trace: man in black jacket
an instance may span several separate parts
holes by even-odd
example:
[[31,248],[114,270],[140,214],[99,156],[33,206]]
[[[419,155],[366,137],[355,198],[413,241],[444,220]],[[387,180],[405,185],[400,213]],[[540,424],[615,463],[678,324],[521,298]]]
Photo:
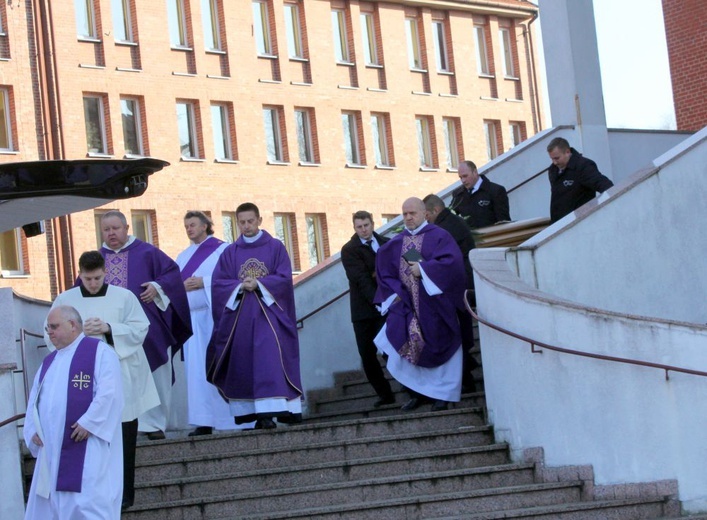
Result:
[[613,182],[605,176],[600,173],[595,162],[583,156],[570,146],[566,139],[560,137],[552,139],[546,148],[553,163],[548,170],[551,189],[550,218],[553,223],[570,213],[594,198],[597,192],[603,192],[613,186]]
[[[475,247],[474,240],[470,230],[463,219],[450,211],[439,196],[430,193],[423,200],[426,210],[426,218],[429,223],[434,224],[450,233],[462,252],[466,273],[466,288],[470,290],[472,297],[472,302],[475,302],[473,274],[469,258],[469,251]],[[464,309],[457,312],[460,324],[462,336],[463,362],[462,387],[464,392],[475,392],[475,384],[471,371],[478,366],[476,359],[471,355],[470,350],[474,346],[473,325],[470,315]]]
[[388,239],[375,233],[372,215],[366,211],[358,211],[353,216],[353,225],[355,232],[350,241],[343,246],[341,253],[342,263],[349,281],[350,293],[351,318],[358,348],[365,374],[379,397],[374,404],[375,408],[396,402],[389,383],[384,374],[377,356],[377,348],[373,341],[386,320],[372,303],[378,287],[375,276],[376,252]]
[[463,185],[453,191],[450,209],[463,218],[471,229],[484,227],[511,220],[510,216],[508,195],[504,187],[490,181],[484,176],[479,176],[476,166],[472,161],[465,160],[459,163],[458,175]]

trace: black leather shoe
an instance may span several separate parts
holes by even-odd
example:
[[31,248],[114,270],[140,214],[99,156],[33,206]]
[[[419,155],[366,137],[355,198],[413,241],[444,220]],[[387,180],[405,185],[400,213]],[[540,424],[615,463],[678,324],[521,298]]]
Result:
[[124,511],[132,507],[133,503],[128,501],[123,501],[121,505],[121,511]]
[[414,397],[413,397],[401,407],[402,412],[403,411],[411,411],[417,409],[422,404],[422,400],[420,398]]
[[276,424],[272,419],[268,418],[262,418],[264,419],[259,419],[257,420],[255,425],[255,429],[272,429],[276,428]]
[[432,404],[431,411],[443,411],[448,409],[448,403],[445,401],[441,400],[437,400]]
[[159,430],[151,432],[147,432],[147,438],[150,440],[164,440],[166,437],[164,432],[160,430]]
[[396,402],[394,397],[392,396],[388,396],[390,397],[382,397],[378,399],[373,403],[373,407],[376,408],[380,408],[381,406],[393,404]]
[[199,426],[187,435],[190,437],[206,435],[211,435],[213,431],[213,428],[208,426]]

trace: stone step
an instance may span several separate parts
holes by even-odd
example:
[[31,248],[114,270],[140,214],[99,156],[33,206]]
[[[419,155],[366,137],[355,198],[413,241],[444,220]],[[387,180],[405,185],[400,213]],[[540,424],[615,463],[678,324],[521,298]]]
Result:
[[[489,520],[512,519],[555,520],[626,520],[663,519],[665,500],[659,496],[654,498],[641,498],[588,501],[519,509],[439,517],[435,517],[434,520]],[[679,517],[683,520],[688,520],[693,517]]]
[[[420,471],[419,469],[388,474],[392,467],[402,468],[389,460],[384,461],[372,459],[344,467],[339,464],[328,463],[263,471],[238,472],[227,475],[213,475],[138,485],[135,503],[152,505],[182,500],[231,495],[239,495],[243,504],[261,499],[271,503],[268,497],[288,496],[292,508],[298,503],[308,502],[310,498],[299,495],[315,493],[320,503],[346,503],[354,488],[364,487],[371,489],[366,494],[368,500],[383,499],[405,494],[405,488],[414,488],[417,494],[447,493],[465,490],[526,485],[534,483],[534,466],[530,464],[509,464],[493,466],[474,467],[451,464],[454,469]],[[245,511],[245,505],[238,510]],[[316,485],[316,491],[311,490]]]
[[365,438],[371,439],[380,436],[386,437],[392,435],[431,432],[442,430],[474,428],[484,426],[484,421],[480,415],[481,409],[469,408],[461,408],[438,412],[412,412],[376,417],[351,420],[332,420],[325,423],[307,420],[300,425],[282,426],[269,431],[252,430],[217,433],[209,436],[189,437],[159,441],[138,441],[137,459],[138,463],[177,457],[252,450],[299,447],[333,441],[347,441]]
[[[123,514],[123,520],[196,520],[211,519],[268,520],[298,518],[376,520],[412,520],[432,518],[452,513],[457,514],[539,506],[578,501],[581,493],[581,481],[535,484],[490,489],[470,490],[430,495],[417,494],[413,488],[405,486],[403,496],[373,500],[369,498],[370,486],[353,486],[340,497],[349,502],[323,506],[316,487],[309,490],[304,494],[311,504],[308,508],[295,509],[289,496],[281,492],[275,497],[269,497],[257,506],[261,512],[242,511],[239,495],[175,501],[155,509],[147,509],[135,506]],[[271,510],[271,505],[276,499],[284,508],[280,511]],[[263,505],[268,508],[268,512],[262,512]]]
[[278,468],[284,464],[293,465],[312,464],[331,461],[338,461],[342,464],[358,459],[465,448],[481,446],[496,446],[504,450],[505,444],[489,444],[493,438],[491,427],[484,426],[459,429],[444,430],[434,433],[426,432],[374,437],[363,437],[355,440],[322,442],[301,446],[294,443],[287,447],[269,447],[267,441],[269,433],[261,434],[263,447],[253,450],[243,450],[215,452],[208,454],[185,455],[176,453],[161,459],[140,462],[136,464],[136,481],[142,482],[152,480],[224,473],[257,469]]

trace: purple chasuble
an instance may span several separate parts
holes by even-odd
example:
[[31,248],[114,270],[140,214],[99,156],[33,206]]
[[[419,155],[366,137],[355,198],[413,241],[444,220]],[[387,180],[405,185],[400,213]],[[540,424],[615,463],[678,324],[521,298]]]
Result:
[[214,237],[207,237],[197,248],[186,264],[181,272],[181,277],[183,282],[194,274],[194,273],[201,265],[223,242],[223,241]]
[[[94,376],[97,347],[99,340],[95,338],[84,337],[78,344],[70,365],[69,379],[67,389],[67,403],[64,432],[60,455],[56,491],[81,492],[84,463],[88,441],[76,442],[70,437],[73,431],[71,426],[77,422],[88,409],[93,399]],[[54,351],[44,359],[41,369],[39,380],[41,384],[58,351]]]
[[155,370],[169,361],[167,350],[172,345],[174,354],[192,334],[191,319],[187,297],[180,271],[176,263],[159,249],[136,238],[131,244],[116,253],[104,247],[100,251],[106,262],[106,283],[129,289],[138,298],[145,289],[141,284],[152,281],[157,282],[170,300],[170,304],[165,311],[161,311],[154,302],[148,303],[140,302],[150,322],[149,330],[143,345],[151,370]]
[[[398,298],[389,308],[386,317],[386,336],[400,356],[412,364],[423,367],[437,367],[448,361],[461,345],[461,335],[456,310],[463,308],[463,294],[465,286],[465,273],[463,260],[458,246],[450,234],[436,225],[428,224],[414,236],[407,229],[382,246],[378,252],[376,262],[378,289],[374,302],[381,303],[394,293]],[[443,292],[439,295],[431,296],[427,294],[420,279],[414,277],[409,266],[402,256],[409,249],[415,249],[424,257],[420,264],[430,280]]]
[[[263,235],[253,243],[248,243],[241,237],[224,250],[212,275],[212,309],[214,320],[214,331],[207,350],[207,380],[219,388],[222,395],[227,399],[242,400],[282,397],[290,400],[302,396],[299,360],[299,347],[296,323],[291,264],[284,245],[264,230]],[[226,304],[236,287],[248,276],[256,277],[276,301],[267,307],[258,291],[243,291],[240,302],[235,311],[226,308]]]

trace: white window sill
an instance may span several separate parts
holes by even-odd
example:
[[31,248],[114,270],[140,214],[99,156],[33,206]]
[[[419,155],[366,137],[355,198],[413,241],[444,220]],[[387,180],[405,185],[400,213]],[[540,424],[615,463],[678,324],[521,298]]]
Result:
[[171,50],[175,51],[186,52],[193,52],[193,48],[185,46],[171,46]]
[[93,43],[102,43],[102,40],[94,37],[84,36],[77,36],[77,38],[79,42]]
[[336,61],[336,64],[339,65],[349,67],[354,67],[355,65],[355,63],[354,62],[342,61]]
[[125,154],[124,157],[124,159],[141,159],[147,157],[141,154]]
[[289,59],[291,62],[308,63],[309,63],[309,59],[303,57],[295,56],[290,56]]
[[288,162],[282,161],[274,161],[268,160],[267,163],[268,165],[283,166],[288,166],[292,163]]
[[105,68],[105,66],[96,65],[92,64],[84,64],[80,63],[78,68],[93,69],[104,70]]
[[87,157],[94,158],[114,158],[113,154],[102,153],[92,152],[87,152]]
[[28,274],[17,272],[8,272],[4,271],[0,273],[0,278],[9,279],[26,279],[30,278],[30,275]]
[[181,72],[174,71],[173,70],[172,75],[182,77],[194,77],[198,76],[196,74]]
[[388,170],[388,171],[397,169],[395,168],[397,167],[390,165],[375,165],[375,167],[373,168],[380,170]]
[[220,49],[205,49],[205,53],[207,54],[220,55],[225,55],[228,54],[224,51]]
[[421,73],[425,73],[425,75],[428,71],[425,69],[414,68],[410,68],[410,72]]
[[520,79],[519,77],[511,76],[504,76],[505,81],[506,80],[513,81],[520,81]]
[[259,59],[275,60],[279,59],[277,55],[267,54],[256,54]]
[[128,72],[142,72],[142,69],[125,68],[117,67],[116,67],[115,71]]
[[239,164],[239,162],[238,160],[222,158],[223,159],[217,159],[214,159],[214,163],[225,164]]
[[421,167],[420,166],[419,171],[424,172],[438,172],[439,170],[438,168],[428,167]]
[[479,73],[479,77],[481,78],[490,79],[495,79],[495,75],[490,74],[486,73]]
[[347,168],[358,169],[365,169],[366,167],[366,165],[360,164],[356,164],[346,163],[345,167]]
[[0,154],[5,155],[17,155],[21,152],[15,150],[5,149],[0,149]]
[[213,75],[207,74],[205,78],[212,79],[227,80],[232,79],[228,76]]
[[414,95],[431,96],[431,94],[432,93],[428,92],[412,91],[410,92]]
[[120,46],[124,46],[137,47],[139,43],[132,41],[126,41],[116,40],[114,45]]
[[367,68],[378,69],[384,69],[384,66],[380,64],[374,63],[368,63],[364,66]]
[[437,71],[439,75],[453,76],[456,74],[452,71],[444,70],[439,70]]
[[185,162],[194,162],[198,163],[205,162],[205,159],[201,158],[189,157],[181,156],[180,159],[180,161]]
[[486,96],[480,96],[480,99],[484,100],[493,101],[499,101],[499,98],[490,97]]
[[320,163],[308,162],[303,162],[302,161],[298,162],[299,167],[300,166],[307,167],[320,167],[321,165]]

